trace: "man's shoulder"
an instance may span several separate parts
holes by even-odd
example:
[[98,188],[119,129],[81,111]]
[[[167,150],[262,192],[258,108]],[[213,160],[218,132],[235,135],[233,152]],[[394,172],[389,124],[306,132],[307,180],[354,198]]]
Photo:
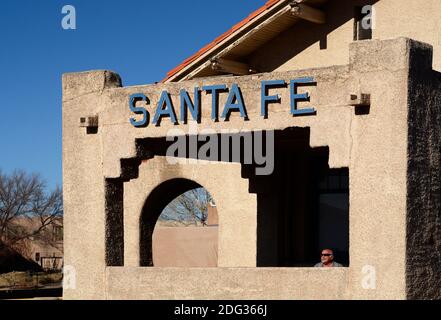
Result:
[[[335,262],[334,261],[332,267],[343,267],[343,265],[339,263]],[[320,268],[324,267],[323,263],[316,263],[318,264],[314,265],[314,267],[319,268]]]
[[315,267],[323,267],[323,264],[321,263],[317,263],[317,264],[313,266]]

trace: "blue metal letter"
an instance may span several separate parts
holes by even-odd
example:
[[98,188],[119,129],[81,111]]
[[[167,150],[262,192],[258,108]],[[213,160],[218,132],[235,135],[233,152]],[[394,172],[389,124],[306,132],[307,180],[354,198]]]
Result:
[[280,102],[280,99],[281,100],[279,95],[268,96],[268,89],[271,87],[285,87],[286,85],[285,81],[281,80],[272,80],[270,81],[262,81],[261,86],[261,115],[265,118],[269,117],[268,116],[268,109],[267,107],[269,102]]
[[228,89],[226,85],[214,85],[212,86],[206,86],[202,87],[202,90],[206,91],[207,93],[211,92],[212,96],[212,111],[211,116],[212,120],[218,120],[218,93],[221,91],[225,91]]
[[247,112],[246,112],[242,94],[240,89],[237,84],[233,84],[229,95],[222,114],[220,118],[228,120],[229,116],[232,111],[240,111],[240,114],[242,118],[247,118]]
[[189,108],[193,119],[198,122],[200,121],[200,92],[198,87],[194,87],[194,105],[187,91],[183,89],[180,92],[180,120],[185,123],[187,120],[187,111]]
[[[177,120],[175,112],[169,93],[165,90],[161,92],[161,96],[158,103],[154,118],[152,122],[155,125],[160,125],[160,122],[163,116],[164,117],[169,116],[171,121],[173,124],[177,124]],[[163,109],[164,104],[165,104],[165,108]]]
[[135,118],[130,118],[130,123],[135,127],[143,127],[147,125],[149,120],[149,113],[145,108],[141,107],[136,107],[136,102],[139,101],[145,101],[149,106],[150,102],[149,99],[143,94],[132,94],[129,99],[129,106],[131,111],[136,114],[142,114],[143,116],[142,120],[138,121],[137,122]]
[[290,81],[291,106],[291,114],[296,116],[301,115],[311,115],[316,114],[316,112],[315,108],[301,109],[299,110],[297,105],[298,101],[309,101],[309,93],[299,94],[297,94],[297,89],[299,84],[313,84],[315,80],[311,77],[305,77],[303,78],[296,79]]

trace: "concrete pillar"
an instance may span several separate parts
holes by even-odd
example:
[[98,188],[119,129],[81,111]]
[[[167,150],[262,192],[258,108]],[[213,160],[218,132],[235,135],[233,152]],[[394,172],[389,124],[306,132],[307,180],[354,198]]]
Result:
[[102,154],[100,131],[91,135],[89,128],[82,126],[81,118],[95,117],[103,106],[100,93],[107,88],[119,87],[121,83],[118,75],[107,71],[94,71],[63,75],[63,184],[64,206],[64,231],[65,263],[71,276],[76,275],[76,282],[65,288],[63,295],[65,299],[106,299],[104,278],[105,270],[105,182],[102,170]]

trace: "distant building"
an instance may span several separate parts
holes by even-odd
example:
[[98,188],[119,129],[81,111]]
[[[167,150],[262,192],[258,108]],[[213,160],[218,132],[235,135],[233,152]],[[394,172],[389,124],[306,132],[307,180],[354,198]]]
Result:
[[[48,225],[36,235],[27,239],[23,240],[20,244],[19,252],[26,258],[38,264],[44,270],[61,270],[63,266],[63,218],[56,218],[52,223]],[[40,218],[36,217],[31,219],[23,217],[14,220],[14,224],[23,228],[30,233],[34,230],[37,230],[41,225]]]
[[42,271],[41,267],[35,262],[22,256],[20,253],[15,250],[8,247],[4,243],[0,242],[0,274],[13,272],[32,271]]

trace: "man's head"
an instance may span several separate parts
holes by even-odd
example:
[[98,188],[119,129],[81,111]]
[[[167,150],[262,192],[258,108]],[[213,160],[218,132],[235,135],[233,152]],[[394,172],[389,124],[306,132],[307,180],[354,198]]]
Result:
[[333,263],[334,258],[333,251],[330,249],[323,249],[321,255],[321,261],[324,265],[328,265],[332,263]]

